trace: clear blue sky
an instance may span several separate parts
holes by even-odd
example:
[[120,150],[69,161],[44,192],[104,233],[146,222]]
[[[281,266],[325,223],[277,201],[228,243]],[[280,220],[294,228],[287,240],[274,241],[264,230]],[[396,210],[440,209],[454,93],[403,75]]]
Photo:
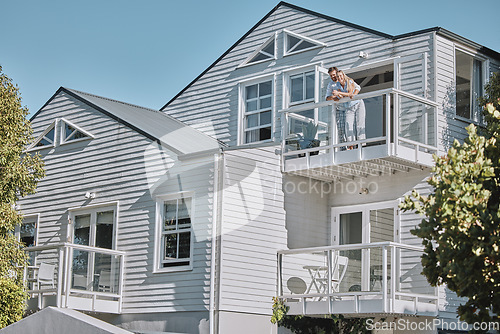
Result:
[[[0,0],[0,66],[20,87],[24,104],[34,113],[62,86],[156,109],[160,108],[212,63],[273,8],[278,4],[278,0],[212,0],[208,1],[190,0],[87,0],[83,1],[37,0]],[[290,0],[289,3],[389,34],[396,35],[437,26],[442,27],[494,50],[500,52],[500,0],[494,0],[359,0],[347,1],[325,0]]]

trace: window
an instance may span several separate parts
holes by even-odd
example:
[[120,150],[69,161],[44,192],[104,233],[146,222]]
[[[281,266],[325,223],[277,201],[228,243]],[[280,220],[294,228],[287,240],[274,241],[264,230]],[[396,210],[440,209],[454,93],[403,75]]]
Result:
[[35,141],[34,144],[32,144],[30,148],[41,148],[54,147],[55,145],[56,120],[38,137]]
[[25,245],[25,247],[29,247],[36,246],[38,220],[38,216],[28,216],[23,219],[22,225],[16,227],[15,233],[17,237],[17,239]]
[[315,40],[292,32],[284,29],[284,56],[291,55],[297,53],[314,49],[320,47],[325,47],[326,44]]
[[67,120],[63,118],[58,118],[40,135],[28,149],[31,150],[35,150],[44,148],[53,147],[60,145],[94,138],[92,134],[73,124]]
[[75,125],[64,119],[62,119],[61,130],[61,136],[62,140],[61,143],[65,143],[72,142],[80,140],[93,138],[93,136],[89,133]]
[[115,215],[115,209],[111,207],[107,208],[103,208],[91,209],[80,212],[75,212],[72,214],[73,226],[73,243],[83,245],[110,249],[114,249],[114,237]]
[[290,104],[296,104],[308,102],[314,102],[315,92],[315,71],[311,71],[297,74],[290,76]]
[[242,97],[243,121],[243,143],[253,143],[271,140],[272,136],[273,92],[273,80],[268,80],[260,82],[244,85],[242,92],[243,98]]
[[160,271],[191,269],[192,261],[192,198],[183,194],[164,197],[157,203],[159,211],[159,238],[158,242],[159,250],[158,264],[157,266]]
[[264,61],[276,59],[276,34],[273,34],[269,39],[246,59],[240,66],[242,66],[264,62]]
[[476,122],[482,122],[482,113],[477,99],[483,94],[483,85],[484,81],[483,68],[483,61],[475,57],[470,54],[457,49],[455,52],[456,90],[456,115]]

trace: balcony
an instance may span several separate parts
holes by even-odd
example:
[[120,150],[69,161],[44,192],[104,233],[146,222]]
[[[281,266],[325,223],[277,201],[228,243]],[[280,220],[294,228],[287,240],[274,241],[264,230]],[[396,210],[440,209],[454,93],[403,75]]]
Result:
[[278,251],[278,297],[283,298],[289,308],[288,315],[305,315],[314,316],[328,314],[340,314],[358,316],[379,314],[381,315],[392,314],[426,316],[436,316],[438,311],[437,289],[430,286],[425,277],[421,275],[422,267],[420,261],[422,248],[391,242],[379,242],[368,244],[358,244]]
[[[351,100],[363,100],[366,107],[366,139],[350,142],[339,142],[335,106],[350,100],[345,98],[338,102],[330,101],[295,106],[282,110],[282,141],[281,154],[283,172],[304,176],[330,182],[335,180],[350,179],[358,177],[389,175],[397,171],[406,172],[413,170],[423,170],[433,165],[432,155],[437,153],[437,103],[397,89],[392,88],[358,95]],[[316,145],[304,145],[304,129],[311,122],[318,127],[314,137]]]
[[68,243],[61,244],[30,247],[26,249],[30,257],[30,265],[26,268],[24,277],[30,297],[28,301],[28,310],[35,310],[50,306],[87,311],[110,313],[121,313],[124,259],[125,252]]

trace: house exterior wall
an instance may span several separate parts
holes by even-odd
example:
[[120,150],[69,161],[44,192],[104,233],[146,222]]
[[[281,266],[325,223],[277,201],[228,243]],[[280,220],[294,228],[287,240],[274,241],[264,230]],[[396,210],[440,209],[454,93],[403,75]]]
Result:
[[220,333],[234,333],[235,328],[228,323],[240,324],[237,333],[253,333],[253,327],[247,328],[235,319],[247,319],[249,324],[255,321],[270,330],[272,326],[269,320],[272,310],[272,297],[276,295],[277,259],[277,250],[286,248],[286,239],[284,201],[279,159],[272,148],[255,148],[253,149],[229,150],[223,154],[224,164],[222,198],[222,213],[220,235],[221,242],[218,297],[219,303],[217,307]]
[[[18,201],[25,215],[40,214],[37,245],[58,243],[67,241],[68,221],[68,209],[91,207],[100,203],[119,202],[116,235],[116,249],[127,253],[125,261],[122,314],[177,312],[194,312],[197,319],[208,321],[210,279],[213,185],[213,155],[181,160],[168,149],[65,93],[61,92],[39,112],[32,122],[35,136],[39,135],[57,118],[62,117],[94,135],[94,139],[38,150],[44,160],[47,176],[38,185],[37,193]],[[180,192],[189,190],[193,195],[193,270],[153,274],[155,249],[156,205],[155,200],[158,196]],[[84,198],[86,192],[96,193],[96,199]],[[180,322],[169,316],[171,323]]]

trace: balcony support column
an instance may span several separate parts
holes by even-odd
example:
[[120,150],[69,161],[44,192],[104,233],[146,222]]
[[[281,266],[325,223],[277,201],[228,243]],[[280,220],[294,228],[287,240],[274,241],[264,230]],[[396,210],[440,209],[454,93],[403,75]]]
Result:
[[384,313],[388,313],[387,292],[387,250],[386,246],[383,246],[382,249],[382,287],[383,303],[383,307]]

